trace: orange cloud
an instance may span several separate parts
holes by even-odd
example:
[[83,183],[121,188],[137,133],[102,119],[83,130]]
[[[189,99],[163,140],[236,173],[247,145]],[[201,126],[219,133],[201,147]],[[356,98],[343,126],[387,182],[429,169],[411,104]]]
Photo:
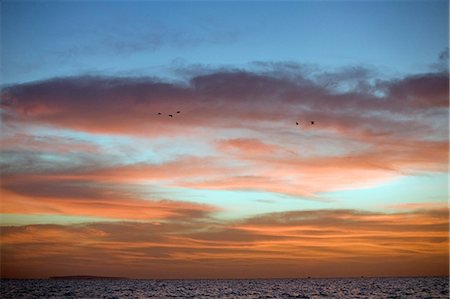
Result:
[[202,217],[218,210],[217,208],[208,205],[168,200],[161,200],[155,199],[147,200],[125,196],[119,192],[118,194],[110,193],[102,194],[98,194],[94,191],[90,197],[78,197],[69,193],[67,197],[56,197],[48,195],[23,195],[3,189],[1,193],[2,203],[0,210],[2,214],[39,214],[100,217],[109,219],[130,220],[154,220],[177,217]]
[[129,222],[97,223],[67,226],[57,225],[39,225],[16,227],[3,227],[1,231],[2,260],[2,277],[39,277],[85,273],[102,275],[109,270],[109,275],[148,278],[234,277],[272,277],[276,276],[295,277],[301,276],[392,275],[448,275],[448,209],[389,214],[344,210],[297,211],[267,214],[236,222],[219,222],[204,218],[196,221],[186,221],[182,218],[165,221],[158,224]]
[[394,204],[383,206],[384,208],[391,209],[398,211],[407,211],[422,210],[443,209],[448,208],[448,203],[446,202],[416,202],[414,203],[402,203]]
[[283,147],[265,143],[257,139],[242,139],[221,140],[218,144],[221,156],[200,157],[184,156],[162,163],[141,163],[121,165],[110,165],[98,162],[92,157],[80,162],[75,161],[73,166],[67,163],[63,165],[52,164],[50,169],[49,164],[36,160],[34,167],[30,167],[30,160],[37,159],[35,155],[23,160],[24,164],[18,163],[13,167],[9,167],[2,175],[3,188],[23,193],[29,190],[36,194],[44,192],[47,184],[53,181],[82,181],[84,185],[65,183],[65,189],[59,188],[58,196],[64,196],[64,192],[78,193],[85,189],[88,181],[90,185],[101,184],[126,184],[146,183],[169,187],[181,187],[216,190],[255,190],[314,198],[319,193],[340,190],[370,187],[405,174],[413,173],[418,170],[427,171],[445,171],[448,148],[447,142],[400,141],[377,145],[358,152],[330,155],[302,155],[301,151],[290,146]]
[[308,149],[309,153],[304,154],[305,148],[297,149],[289,145],[282,146],[264,143],[257,139],[241,139],[221,140],[218,144],[219,149],[226,154],[228,159],[241,167],[233,171],[228,170],[221,172],[221,176],[212,176],[196,178],[185,177],[181,183],[183,187],[219,190],[255,190],[312,197],[321,192],[370,187],[402,175],[412,174],[418,171],[430,171],[443,172],[447,170],[448,143],[435,141],[400,140],[385,142],[378,142],[365,149],[356,149],[353,153],[349,147],[348,153],[322,155],[314,153],[314,148]]

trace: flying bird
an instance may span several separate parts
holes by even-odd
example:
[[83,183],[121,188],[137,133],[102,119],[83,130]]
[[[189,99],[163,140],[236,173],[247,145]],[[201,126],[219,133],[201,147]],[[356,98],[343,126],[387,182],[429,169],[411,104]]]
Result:
[[177,114],[181,113],[179,112],[181,111],[177,111]]
[[161,115],[161,112],[158,112],[157,115]]
[[311,125],[314,125],[314,121],[311,121]]
[[173,117],[173,115],[171,114],[167,115],[170,117]]
[[296,121],[296,125],[299,125],[298,121],[297,123]]

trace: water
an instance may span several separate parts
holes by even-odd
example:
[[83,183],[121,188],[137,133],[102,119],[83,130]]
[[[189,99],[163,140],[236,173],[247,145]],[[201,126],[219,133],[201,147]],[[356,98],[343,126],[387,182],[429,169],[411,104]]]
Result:
[[449,286],[448,277],[415,277],[413,278],[376,278],[330,279],[297,279],[245,280],[1,280],[1,298],[124,298],[449,298]]

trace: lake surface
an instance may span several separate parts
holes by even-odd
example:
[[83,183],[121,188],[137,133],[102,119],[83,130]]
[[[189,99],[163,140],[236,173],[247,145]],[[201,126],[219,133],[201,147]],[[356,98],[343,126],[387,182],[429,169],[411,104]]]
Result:
[[382,278],[300,279],[280,279],[230,280],[1,280],[1,298],[125,298],[449,298],[449,282],[448,277],[412,277],[410,278]]

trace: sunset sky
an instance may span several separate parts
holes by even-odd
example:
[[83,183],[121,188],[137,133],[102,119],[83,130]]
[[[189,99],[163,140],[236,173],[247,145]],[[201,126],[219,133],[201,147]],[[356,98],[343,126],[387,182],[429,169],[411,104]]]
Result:
[[367,1],[229,2],[1,1],[1,10],[1,220],[1,277],[38,278],[60,275],[97,275],[136,278],[256,278],[260,277],[449,275],[448,211],[449,101],[448,48],[449,1],[426,1]]

